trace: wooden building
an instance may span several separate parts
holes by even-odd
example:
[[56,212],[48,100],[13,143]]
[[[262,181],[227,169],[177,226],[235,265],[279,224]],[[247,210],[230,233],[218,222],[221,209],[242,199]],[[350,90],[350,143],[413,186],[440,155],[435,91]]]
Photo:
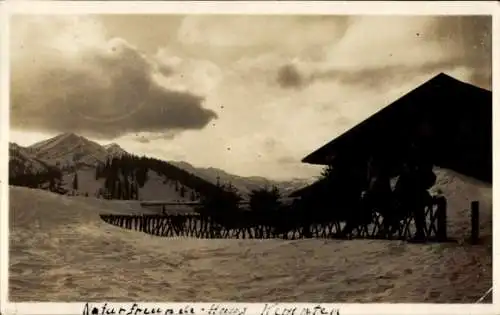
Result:
[[[351,161],[355,163],[363,161],[370,157],[377,157],[392,166],[399,165],[412,144],[416,142],[424,143],[426,150],[430,150],[434,165],[452,170],[488,183],[492,183],[492,92],[461,81],[441,73],[411,91],[305,157],[301,162],[319,165],[336,165]],[[308,190],[304,188],[291,194],[295,197]],[[347,157],[342,163],[338,157]]]

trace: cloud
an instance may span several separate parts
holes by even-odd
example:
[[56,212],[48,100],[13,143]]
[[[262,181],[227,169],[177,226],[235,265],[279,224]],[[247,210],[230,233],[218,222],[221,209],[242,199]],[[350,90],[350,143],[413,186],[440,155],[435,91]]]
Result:
[[[82,22],[77,19],[70,23],[55,17],[45,20],[26,21],[31,27],[17,28],[13,26],[13,35],[25,38],[29,46],[23,45],[24,58],[13,59],[12,70],[11,124],[16,128],[55,132],[79,132],[101,138],[115,138],[129,133],[140,132],[166,132],[201,129],[218,116],[214,111],[204,108],[204,98],[189,91],[172,89],[156,79],[167,74],[166,67],[147,57],[123,39],[118,38],[106,39],[90,21]],[[40,41],[28,41],[34,38],[33,32],[40,32],[39,27],[47,30]],[[93,34],[87,38],[79,35],[88,25],[92,25],[92,30],[85,34]],[[76,31],[68,26],[76,21],[80,24]],[[20,48],[13,45],[11,52],[15,54]]]
[[288,64],[279,68],[277,77],[277,81],[280,86],[286,88],[296,88],[302,86],[303,80],[303,78],[296,67],[292,64]]
[[127,136],[122,137],[122,139],[127,140],[129,139],[136,142],[145,144],[157,140],[171,140],[175,138],[178,134],[177,132],[173,131],[165,131],[167,132],[154,133],[148,132],[144,132],[132,134],[128,134]]
[[[444,72],[450,74],[460,67],[460,63],[456,59],[447,61],[432,63],[426,63],[419,67],[403,65],[391,65],[372,68],[368,68],[361,70],[330,69],[310,71],[301,71],[295,64],[288,64],[278,69],[278,77],[277,82],[280,87],[285,88],[299,88],[323,81],[332,83],[335,82],[343,85],[356,86],[363,88],[381,89],[388,85],[392,85],[396,82],[400,81],[411,80],[420,76],[428,76],[428,78],[439,73]],[[472,76],[480,73],[477,71],[463,72],[458,74],[459,78],[474,82],[481,86],[485,85],[481,81]]]
[[192,15],[184,18],[180,25],[177,35],[177,39],[186,51],[200,51],[208,58],[219,61],[237,60],[245,56],[251,56],[256,57],[262,54],[270,53],[287,57],[302,56],[306,58],[319,58],[322,54],[326,44],[332,44],[342,37],[348,28],[351,18],[346,16],[251,15],[230,16],[210,15]]
[[318,81],[337,82],[348,85],[354,84],[379,88],[426,74],[430,76],[462,67],[472,70],[462,73],[467,75],[458,78],[491,90],[491,17],[363,17],[361,18],[352,18],[344,35],[327,49],[322,60],[296,60],[276,69],[276,83],[283,88],[296,88],[306,86]]
[[298,161],[297,160],[296,158],[288,156],[284,156],[277,159],[277,162],[281,164],[289,164],[296,165]]
[[138,137],[134,139],[136,141],[140,143],[150,143],[150,140],[147,138],[143,136],[142,137]]
[[468,66],[473,69],[470,77],[470,81],[480,86],[491,90],[492,86],[492,16],[462,16],[460,17],[442,17],[436,24],[434,35],[436,40],[447,41],[451,43],[450,48],[452,53],[462,64]]
[[157,51],[154,57],[157,68],[163,75],[158,77],[158,81],[167,86],[174,86],[181,90],[193,91],[195,93],[206,95],[210,94],[224,78],[224,74],[218,64],[206,59],[202,56],[196,58],[192,58],[183,56],[181,57],[177,55],[179,53],[166,48],[162,48]]

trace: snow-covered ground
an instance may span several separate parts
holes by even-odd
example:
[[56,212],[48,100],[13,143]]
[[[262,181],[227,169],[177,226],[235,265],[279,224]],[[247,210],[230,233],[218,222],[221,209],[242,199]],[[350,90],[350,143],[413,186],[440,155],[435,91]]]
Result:
[[[139,200],[160,200],[166,202],[189,202],[190,200],[191,189],[185,187],[185,194],[183,199],[175,189],[175,182],[172,180],[168,180],[163,176],[158,175],[155,171],[148,170],[148,179],[143,187],[139,188]],[[95,168],[89,167],[82,167],[77,171],[78,181],[78,190],[75,194],[82,196],[96,197],[96,192],[104,187],[104,178],[96,180],[95,177]],[[75,175],[74,173],[66,173],[63,177],[63,187],[68,190],[72,191],[73,180]]]
[[105,223],[98,217],[99,213],[134,213],[146,211],[135,201],[110,201],[91,198],[62,196],[43,191],[17,187],[10,187],[10,268],[9,297],[11,301],[122,301],[126,300],[147,301],[243,301],[247,302],[268,301],[293,302],[474,302],[492,286],[491,188],[442,170],[438,174],[439,186],[449,201],[449,230],[452,237],[461,239],[468,236],[469,228],[469,214],[463,211],[471,200],[480,200],[482,244],[473,246],[465,243],[429,244],[420,245],[394,241],[356,240],[351,241],[331,240],[228,240],[166,239],[116,227]]

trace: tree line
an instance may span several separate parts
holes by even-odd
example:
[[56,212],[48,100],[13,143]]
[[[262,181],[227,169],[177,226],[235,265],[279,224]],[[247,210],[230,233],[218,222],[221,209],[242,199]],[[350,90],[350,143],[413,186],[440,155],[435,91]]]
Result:
[[[157,174],[175,182],[175,189],[182,198],[188,197],[193,201],[198,199],[203,195],[209,195],[221,189],[218,186],[200,178],[167,162],[157,159],[143,156],[141,157],[133,155],[123,155],[118,157],[109,157],[104,163],[100,163],[96,166],[95,177],[96,180],[104,178],[103,197],[110,199],[139,199],[139,189],[144,187],[149,178],[149,170],[156,172]],[[189,196],[187,188],[191,190]]]
[[[241,206],[242,197],[236,188],[231,183],[221,184],[218,181],[216,186],[220,189],[215,193],[208,195],[202,196],[200,204],[196,211],[203,215],[208,215],[214,217],[226,217],[246,211]],[[252,190],[249,195],[249,210],[256,214],[263,215],[269,214],[277,211],[284,206],[281,201],[282,197],[279,190],[276,186],[272,186]]]
[[37,189],[42,189],[63,194],[67,191],[62,187],[62,171],[54,167],[48,167],[47,169],[39,171],[31,172],[20,172],[16,174],[9,174],[9,185],[25,187]]

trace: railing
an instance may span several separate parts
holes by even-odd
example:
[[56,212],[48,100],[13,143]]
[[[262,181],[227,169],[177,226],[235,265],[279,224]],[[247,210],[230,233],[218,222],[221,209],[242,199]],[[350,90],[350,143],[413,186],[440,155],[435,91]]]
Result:
[[[382,233],[384,224],[382,216],[376,212],[370,223],[356,226],[350,234],[344,236],[341,232],[346,222],[335,221],[293,225],[286,225],[287,218],[283,218],[285,224],[254,223],[260,220],[248,220],[248,218],[234,219],[221,224],[211,217],[192,214],[158,215],[124,215],[102,214],[101,218],[107,223],[124,228],[139,231],[156,236],[167,237],[223,238],[260,239],[274,238],[289,239],[312,238],[351,238],[390,239],[408,240],[414,235],[415,225],[412,216],[404,219],[393,236]],[[430,241],[447,241],[446,220],[446,199],[442,197],[434,199],[433,204],[426,209],[426,220],[425,231],[426,239]]]

